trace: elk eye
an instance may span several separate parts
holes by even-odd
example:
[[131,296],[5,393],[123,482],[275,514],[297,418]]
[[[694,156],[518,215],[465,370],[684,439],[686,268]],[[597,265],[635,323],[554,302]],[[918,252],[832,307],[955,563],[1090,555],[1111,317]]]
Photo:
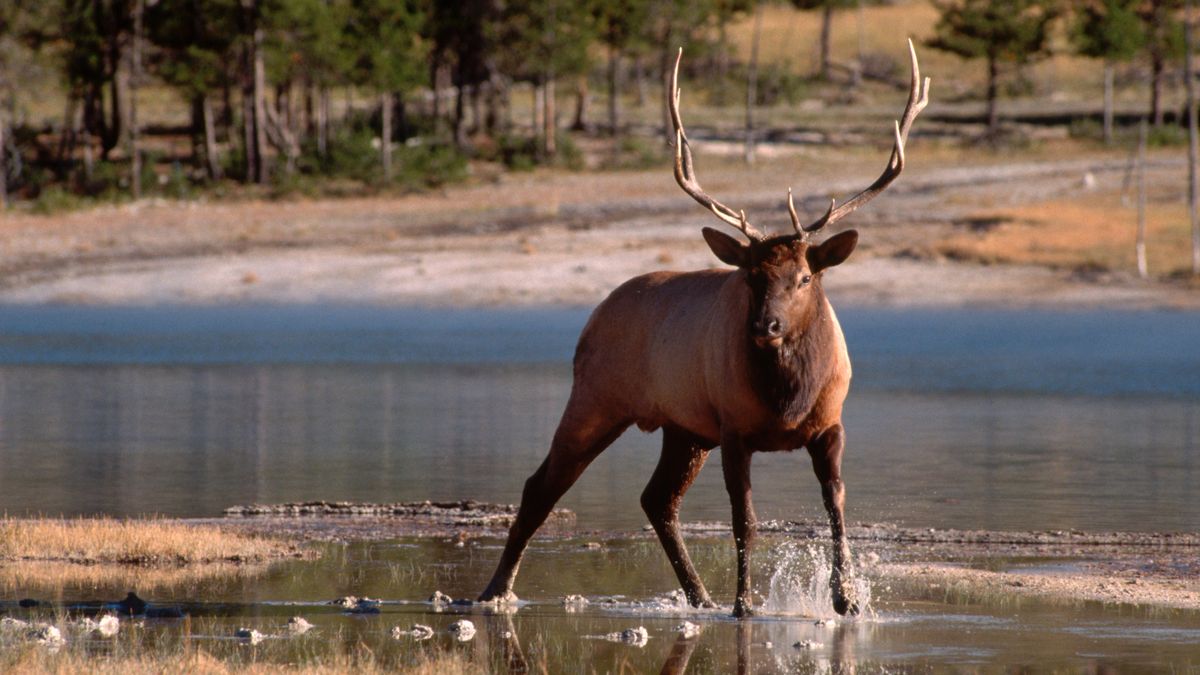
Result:
[[805,286],[810,283],[812,278],[811,275],[803,275],[800,279],[800,285]]

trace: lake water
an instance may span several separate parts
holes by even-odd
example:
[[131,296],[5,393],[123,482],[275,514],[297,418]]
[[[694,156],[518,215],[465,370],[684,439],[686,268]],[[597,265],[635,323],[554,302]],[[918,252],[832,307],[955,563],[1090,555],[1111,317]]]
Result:
[[[464,499],[516,502],[525,479],[542,460],[570,387],[570,358],[587,310],[427,310],[366,307],[101,308],[8,306],[0,309],[0,512],[24,513],[210,516],[233,504],[319,499],[373,501]],[[1200,315],[1187,313],[840,309],[856,373],[845,411],[848,443],[844,469],[850,521],[888,521],[917,526],[1000,529],[1195,530],[1200,523],[1200,367]],[[631,530],[645,523],[637,498],[657,459],[659,437],[631,430],[593,464],[562,504],[577,511],[582,528]],[[755,501],[761,518],[824,518],[807,456],[781,453],[754,458]],[[716,455],[684,503],[683,519],[728,519],[728,506]]]

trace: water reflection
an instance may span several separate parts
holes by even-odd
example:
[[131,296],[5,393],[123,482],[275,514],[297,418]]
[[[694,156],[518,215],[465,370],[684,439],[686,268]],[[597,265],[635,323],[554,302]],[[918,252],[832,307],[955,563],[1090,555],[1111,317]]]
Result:
[[[468,498],[511,503],[543,457],[570,387],[570,350],[586,310],[436,311],[341,307],[225,308],[122,308],[0,307],[0,382],[0,509],[12,513],[213,515],[235,503],[322,499],[377,501]],[[1158,313],[951,312],[856,310],[843,315],[857,377],[846,405],[848,518],[853,521],[898,521],[918,526],[1006,529],[1187,530],[1200,518],[1200,403],[1200,322],[1195,315]],[[632,529],[645,523],[637,497],[657,458],[659,438],[630,431],[591,466],[563,503],[579,512],[583,527]],[[780,454],[755,457],[756,503],[762,517],[825,520],[815,479],[803,457]],[[684,502],[683,519],[728,519],[728,504],[718,470],[704,471]]]

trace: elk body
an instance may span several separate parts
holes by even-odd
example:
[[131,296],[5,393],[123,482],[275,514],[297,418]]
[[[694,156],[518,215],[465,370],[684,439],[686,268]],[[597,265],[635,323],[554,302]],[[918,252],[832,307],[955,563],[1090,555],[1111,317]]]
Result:
[[795,234],[767,237],[751,226],[744,215],[709,197],[698,184],[680,114],[677,58],[668,101],[676,133],[675,177],[681,188],[723,221],[744,233],[747,243],[707,227],[702,234],[716,257],[737,269],[653,273],[630,279],[612,292],[595,310],[582,333],[575,353],[573,389],[546,459],[525,484],[521,504],[495,574],[479,599],[482,603],[515,601],[512,587],[525,546],[556,503],[592,461],[632,424],[645,431],[664,430],[661,457],[641,497],[641,504],[661,542],[691,606],[715,606],[691,562],[678,528],[680,502],[714,448],[719,446],[725,484],[731,500],[738,578],[734,614],[750,614],[750,558],[757,524],[751,498],[750,466],[753,453],[807,448],[821,489],[833,540],[831,591],[834,608],[841,614],[857,612],[844,519],[844,486],[840,471],[845,437],[840,415],[851,377],[851,364],[837,318],[822,289],[821,272],[844,261],[854,249],[859,235],[851,229],[814,244],[810,235],[844,217],[886,189],[904,168],[904,148],[911,125],[927,102],[929,80],[921,81],[916,55],[909,42],[913,77],[907,107],[896,125],[894,147],[886,169],[871,186],[810,225],[802,226],[788,191],[788,206]]

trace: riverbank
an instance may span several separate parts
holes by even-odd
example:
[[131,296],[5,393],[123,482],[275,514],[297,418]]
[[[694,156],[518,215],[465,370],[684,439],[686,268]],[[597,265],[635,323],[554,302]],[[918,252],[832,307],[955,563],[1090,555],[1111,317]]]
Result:
[[[626,278],[658,269],[692,270],[720,266],[699,237],[699,227],[718,224],[677,189],[666,166],[646,171],[511,174],[441,192],[369,199],[263,202],[145,202],[49,216],[11,214],[0,217],[0,303],[175,304],[345,302],[392,305],[459,306],[593,305]],[[1153,199],[1149,222],[1151,279],[1138,279],[1133,262],[1133,210],[1127,205],[1126,164],[1114,154],[1073,151],[1058,159],[1049,148],[1020,159],[966,155],[932,146],[886,195],[845,223],[863,233],[859,249],[847,264],[827,273],[826,288],[836,303],[883,306],[1200,308],[1200,290],[1186,278],[1186,214],[1178,200],[1186,167],[1166,154],[1147,173]],[[799,149],[747,167],[723,156],[704,157],[706,190],[747,211],[761,228],[782,232],[788,227],[783,198],[789,182],[796,191],[801,211],[814,217],[829,194],[843,197],[866,185],[878,170],[880,152]]]

